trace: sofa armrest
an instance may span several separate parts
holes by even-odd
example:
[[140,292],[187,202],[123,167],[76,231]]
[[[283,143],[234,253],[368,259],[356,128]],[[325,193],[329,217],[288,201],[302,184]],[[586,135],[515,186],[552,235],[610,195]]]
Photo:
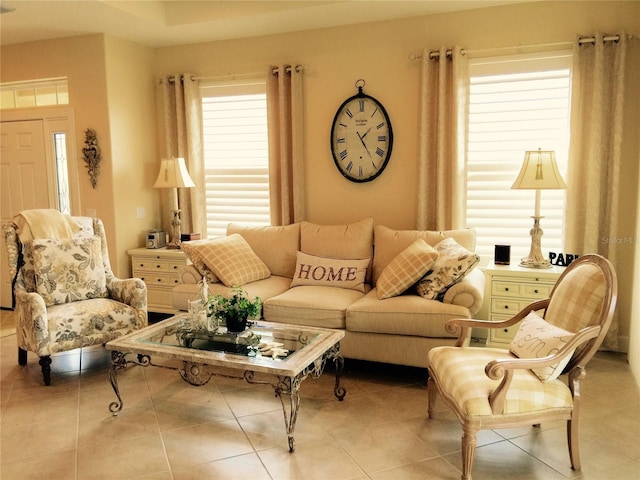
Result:
[[186,284],[199,284],[202,280],[202,276],[193,264],[190,264],[185,266],[180,270],[179,274],[181,283]]
[[479,269],[473,269],[462,281],[451,286],[445,293],[443,297],[443,302],[463,306],[469,309],[471,316],[481,309],[483,301],[485,278],[484,273]]

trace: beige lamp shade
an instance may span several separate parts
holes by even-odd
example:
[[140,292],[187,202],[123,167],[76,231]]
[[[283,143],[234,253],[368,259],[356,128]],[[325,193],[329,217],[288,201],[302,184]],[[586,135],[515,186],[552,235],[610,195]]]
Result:
[[523,164],[519,174],[511,188],[514,189],[566,189],[567,186],[560,174],[556,161],[554,151],[544,151],[540,149],[536,151],[526,151]]
[[177,158],[173,157],[168,159],[162,159],[159,173],[153,188],[187,188],[194,187],[195,185],[187,170],[184,158]]

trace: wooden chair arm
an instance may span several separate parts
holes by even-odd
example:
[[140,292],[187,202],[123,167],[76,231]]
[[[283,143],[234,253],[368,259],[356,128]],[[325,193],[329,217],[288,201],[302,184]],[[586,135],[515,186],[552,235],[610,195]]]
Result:
[[445,326],[446,331],[451,334],[457,334],[458,338],[455,346],[460,347],[468,345],[470,338],[472,328],[506,328],[519,322],[524,318],[532,311],[545,310],[549,303],[549,298],[536,301],[528,305],[514,316],[508,319],[500,321],[461,318],[448,320]]
[[486,365],[485,370],[485,374],[490,378],[494,380],[502,380],[498,386],[491,394],[489,399],[493,414],[502,414],[504,410],[504,405],[507,392],[516,369],[527,369],[540,368],[556,364],[565,357],[572,354],[579,345],[599,335],[601,328],[600,326],[591,326],[583,329],[578,332],[558,351],[554,354],[539,358],[524,358],[502,359],[493,360]]

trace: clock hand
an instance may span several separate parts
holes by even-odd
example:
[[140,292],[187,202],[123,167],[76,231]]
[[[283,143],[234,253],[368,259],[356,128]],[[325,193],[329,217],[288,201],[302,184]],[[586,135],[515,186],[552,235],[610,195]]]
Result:
[[[361,136],[360,136],[359,132],[356,131],[357,134],[361,142],[365,148],[366,151],[369,156],[371,156],[371,155],[363,139],[365,137]],[[365,134],[366,136],[366,133]]]
[[368,132],[366,132],[361,136],[361,140],[364,139],[371,129],[373,127],[371,127],[366,131]]

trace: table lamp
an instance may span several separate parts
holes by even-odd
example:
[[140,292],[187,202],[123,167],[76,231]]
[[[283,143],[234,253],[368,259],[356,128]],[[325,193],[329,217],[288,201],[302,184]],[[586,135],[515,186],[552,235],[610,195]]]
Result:
[[167,248],[174,249],[179,249],[181,244],[181,225],[179,199],[177,188],[190,188],[195,186],[195,185],[188,172],[186,167],[184,158],[177,158],[173,157],[168,159],[162,159],[159,173],[153,188],[172,188],[177,209],[173,210],[173,217],[171,221],[172,230],[171,241],[167,244]]
[[566,189],[567,186],[561,176],[556,161],[554,151],[544,151],[539,149],[535,151],[526,151],[523,164],[519,174],[511,188],[516,189],[535,189],[535,204],[534,225],[530,231],[531,239],[531,246],[529,255],[521,260],[520,266],[528,268],[551,268],[550,262],[543,257],[541,249],[541,239],[543,232],[540,226],[540,207],[541,189]]

